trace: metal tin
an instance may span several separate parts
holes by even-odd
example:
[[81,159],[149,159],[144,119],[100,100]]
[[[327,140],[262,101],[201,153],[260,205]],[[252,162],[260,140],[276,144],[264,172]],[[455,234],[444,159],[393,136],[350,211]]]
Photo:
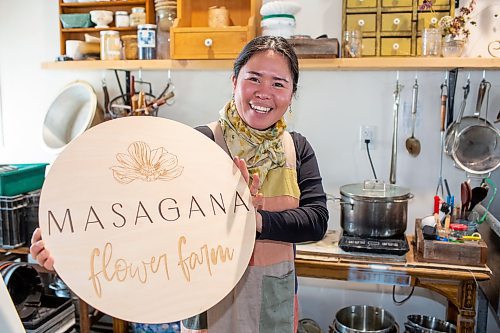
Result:
[[144,24],[138,26],[137,36],[138,40],[138,55],[140,60],[149,60],[156,59],[156,25],[152,24]]

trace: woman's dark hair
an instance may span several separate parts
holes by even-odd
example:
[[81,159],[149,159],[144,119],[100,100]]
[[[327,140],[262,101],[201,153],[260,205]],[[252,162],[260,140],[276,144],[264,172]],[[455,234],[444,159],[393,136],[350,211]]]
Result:
[[237,78],[241,69],[249,60],[254,54],[270,50],[282,54],[288,61],[293,80],[293,93],[296,93],[299,74],[299,68],[297,56],[292,46],[287,42],[285,38],[276,36],[259,36],[250,41],[243,49],[235,61],[233,68],[233,75]]

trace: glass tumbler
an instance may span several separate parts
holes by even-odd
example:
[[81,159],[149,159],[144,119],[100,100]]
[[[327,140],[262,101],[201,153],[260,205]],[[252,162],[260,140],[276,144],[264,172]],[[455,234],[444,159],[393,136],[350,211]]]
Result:
[[442,42],[441,30],[436,28],[425,28],[422,33],[422,56],[431,57],[437,57],[441,56]]
[[352,30],[350,31],[345,31],[342,43],[342,56],[345,58],[354,58],[361,57],[362,45],[362,35],[361,31],[357,30]]

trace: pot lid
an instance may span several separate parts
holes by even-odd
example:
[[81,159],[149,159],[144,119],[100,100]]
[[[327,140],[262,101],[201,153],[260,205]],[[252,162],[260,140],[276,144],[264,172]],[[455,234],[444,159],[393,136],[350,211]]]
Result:
[[363,183],[348,184],[340,187],[340,194],[348,196],[355,196],[369,198],[384,198],[405,199],[411,197],[410,190],[406,188],[391,184],[387,184],[379,181],[370,180]]

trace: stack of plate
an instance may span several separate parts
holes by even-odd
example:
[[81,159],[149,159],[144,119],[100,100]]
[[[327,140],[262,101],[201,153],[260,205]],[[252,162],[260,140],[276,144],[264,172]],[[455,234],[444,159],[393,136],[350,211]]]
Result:
[[159,10],[163,10],[176,11],[177,9],[177,0],[155,0],[155,11],[158,12]]

